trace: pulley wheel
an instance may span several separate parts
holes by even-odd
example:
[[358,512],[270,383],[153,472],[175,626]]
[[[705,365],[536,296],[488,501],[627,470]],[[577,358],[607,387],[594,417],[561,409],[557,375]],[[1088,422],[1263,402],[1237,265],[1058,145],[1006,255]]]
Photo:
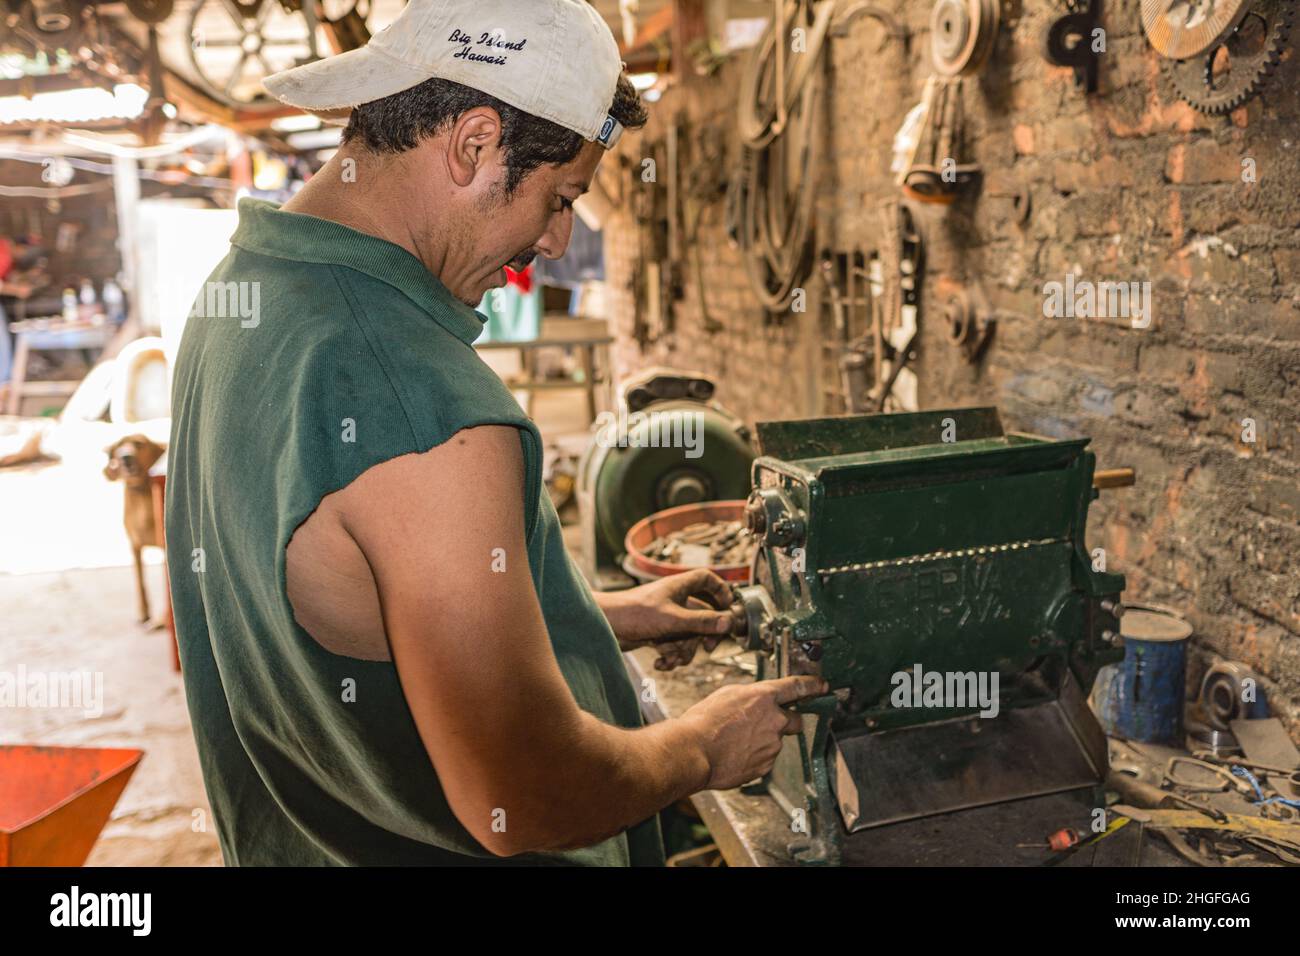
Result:
[[995,44],[1000,21],[999,0],[937,0],[931,12],[931,55],[937,72],[947,76],[969,75],[978,72],[987,60]]
[[962,290],[951,294],[945,304],[944,315],[949,324],[948,337],[950,344],[956,346],[965,344],[974,338],[976,329],[976,312],[966,292]]

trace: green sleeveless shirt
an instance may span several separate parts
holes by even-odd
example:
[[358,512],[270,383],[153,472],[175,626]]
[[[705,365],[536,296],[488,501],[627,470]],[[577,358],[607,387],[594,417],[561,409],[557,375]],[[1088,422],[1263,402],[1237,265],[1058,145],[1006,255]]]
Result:
[[541,442],[536,427],[470,345],[482,329],[482,317],[456,300],[408,251],[333,222],[281,211],[269,203],[244,199],[231,250],[206,283],[186,323],[174,372],[166,515],[168,567],[186,692],[204,778],[225,860],[229,865],[490,863],[652,865],[664,862],[658,822],[654,817],[609,840],[582,850],[499,859],[486,852],[453,815],[408,709],[394,664],[340,656],[324,649],[296,623],[285,589],[285,549],[292,534],[326,495],[346,486],[372,466],[404,454],[428,451],[465,427],[503,423],[519,430],[526,470],[524,505],[529,564],[558,664],[579,706],[602,720],[629,728],[641,725],[637,701],[612,632],[563,544],[558,518],[541,481]]

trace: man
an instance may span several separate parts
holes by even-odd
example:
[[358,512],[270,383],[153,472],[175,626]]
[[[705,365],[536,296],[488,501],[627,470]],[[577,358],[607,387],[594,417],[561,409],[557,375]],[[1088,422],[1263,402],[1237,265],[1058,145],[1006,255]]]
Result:
[[593,596],[564,550],[558,519],[540,480],[541,443],[536,428],[471,348],[483,321],[469,306],[538,254],[558,258],[568,242],[573,207],[620,128],[645,122],[607,27],[581,0],[416,0],[366,48],[268,78],[267,87],[287,102],[316,111],[353,107],[342,148],[288,205],[242,202],[231,251],[209,280],[204,310],[188,319],[175,370],[167,520],[169,569],[189,706],[223,853],[229,864],[573,863],[610,865],[662,863],[656,811],[699,789],[734,787],[765,772],[800,719],[781,706],[822,688],[812,677],[722,689],[676,719],[645,728],[618,648],[688,637],[678,661],[706,634],[715,642],[728,630],[728,615],[691,597],[706,592],[721,609],[729,597],[722,581],[702,571],[617,595]]

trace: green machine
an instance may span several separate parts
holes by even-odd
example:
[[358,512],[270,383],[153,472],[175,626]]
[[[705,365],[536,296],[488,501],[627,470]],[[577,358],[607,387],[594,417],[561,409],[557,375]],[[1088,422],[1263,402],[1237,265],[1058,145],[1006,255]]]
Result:
[[[1107,773],[1107,741],[1085,701],[1099,667],[1123,657],[1119,623],[1124,576],[1111,573],[1085,549],[1086,520],[1094,489],[1095,455],[1085,450],[1089,439],[1053,440],[1004,431],[995,408],[971,409],[760,423],[746,520],[759,541],[750,585],[738,589],[734,610],[745,647],[759,652],[760,679],[812,672],[828,681],[831,693],[802,704],[804,733],[790,737],[764,787],[792,818],[791,854],[802,863],[837,863],[846,834],[895,822],[1025,797],[1097,787]],[[1132,484],[1132,471],[1105,472],[1102,487]]]
[[745,424],[712,400],[716,384],[704,374],[657,367],[645,371],[622,385],[618,410],[598,415],[591,440],[579,463],[577,489],[583,547],[583,571],[596,590],[614,590],[632,586],[638,582],[624,571],[624,538],[634,523],[666,508],[706,501],[746,499],[750,488],[750,468],[755,456]]

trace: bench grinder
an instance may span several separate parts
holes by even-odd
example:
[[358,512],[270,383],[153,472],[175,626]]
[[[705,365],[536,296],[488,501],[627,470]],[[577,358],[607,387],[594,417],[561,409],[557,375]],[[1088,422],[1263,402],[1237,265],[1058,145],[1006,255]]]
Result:
[[[1089,439],[1055,440],[1004,431],[995,408],[971,409],[760,423],[747,512],[748,527],[759,539],[750,585],[738,589],[734,610],[745,647],[759,652],[759,679],[805,673],[820,674],[831,686],[827,695],[801,704],[805,732],[789,737],[765,786],[792,819],[791,854],[802,863],[836,863],[846,834],[880,825],[1009,800],[1099,786],[1107,771],[1107,741],[1085,701],[1099,667],[1123,657],[1119,620],[1124,577],[1104,571],[1104,555],[1090,556],[1085,547],[1086,518],[1094,490],[1095,456],[1084,449]],[[984,677],[998,692],[995,716],[970,699],[937,695],[926,707],[896,694],[903,673]],[[1098,488],[1132,483],[1132,471],[1098,473]]]
[[[613,590],[633,586],[638,582],[623,570],[625,536],[633,524],[649,515],[671,507],[706,501],[744,499],[750,490],[750,466],[755,456],[745,423],[712,400],[716,384],[703,374],[653,367],[623,384],[617,411],[599,416],[579,465],[577,491],[583,546],[583,571],[595,590]],[[681,418],[688,417],[695,448],[682,447],[666,437],[682,430]]]

